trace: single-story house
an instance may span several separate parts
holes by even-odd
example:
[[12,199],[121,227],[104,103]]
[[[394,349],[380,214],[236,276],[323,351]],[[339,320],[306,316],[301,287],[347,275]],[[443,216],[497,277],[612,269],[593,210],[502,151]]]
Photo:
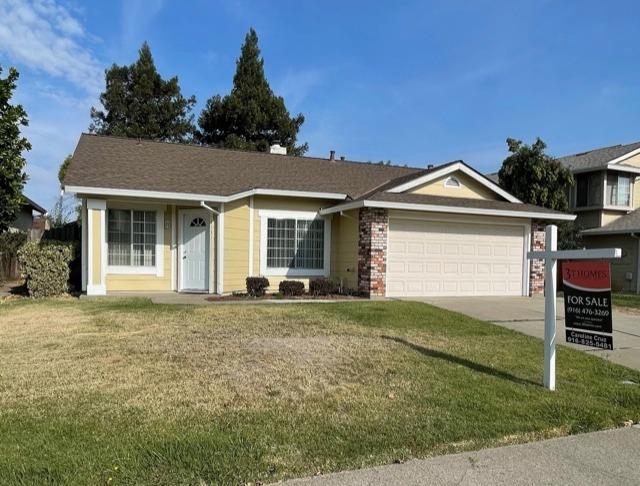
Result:
[[373,297],[448,295],[528,295],[542,291],[542,263],[526,261],[526,251],[544,247],[543,222],[573,220],[574,216],[523,203],[461,160],[423,169],[340,160],[280,155],[283,147],[275,146],[272,153],[243,152],[190,145],[82,134],[63,184],[64,191],[77,194],[82,199],[82,287],[91,296],[125,291],[153,292],[158,291],[225,293],[244,289],[246,276],[267,276],[274,289],[282,279],[305,280],[322,275]]

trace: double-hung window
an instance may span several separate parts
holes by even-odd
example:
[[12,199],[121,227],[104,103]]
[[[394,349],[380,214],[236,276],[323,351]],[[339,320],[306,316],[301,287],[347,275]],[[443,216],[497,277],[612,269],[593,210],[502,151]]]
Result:
[[157,234],[156,211],[108,209],[108,218],[107,244],[108,248],[108,265],[112,267],[123,267],[154,268],[156,264],[156,246]]
[[265,260],[264,269],[265,273],[273,274],[322,275],[325,268],[325,235],[326,231],[325,220],[317,218],[279,217],[267,217],[262,219],[264,226],[263,234],[264,256]]

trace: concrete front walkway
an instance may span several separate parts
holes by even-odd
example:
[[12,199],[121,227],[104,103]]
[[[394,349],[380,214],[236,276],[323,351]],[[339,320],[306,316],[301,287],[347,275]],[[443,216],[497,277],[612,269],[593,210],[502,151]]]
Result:
[[640,468],[637,461],[640,456],[640,428],[626,428],[578,435],[532,443],[438,457],[425,460],[414,460],[403,464],[391,465],[290,481],[283,484],[290,486],[326,486],[351,485],[355,486],[374,485],[397,486],[440,485],[580,485],[640,485]]
[[[540,338],[544,338],[544,297],[440,297],[414,299],[490,322]],[[614,351],[603,350],[565,343],[564,310],[563,299],[558,299],[557,342],[563,345],[567,345],[640,371],[640,314],[636,314],[614,307],[613,312],[613,327]]]

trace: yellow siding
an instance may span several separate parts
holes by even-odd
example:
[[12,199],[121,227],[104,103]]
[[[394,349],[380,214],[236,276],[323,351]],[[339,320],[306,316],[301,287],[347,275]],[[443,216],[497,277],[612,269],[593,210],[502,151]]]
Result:
[[[164,265],[162,278],[155,275],[111,274],[107,272],[106,279],[106,288],[107,292],[122,291],[136,292],[155,291],[171,291],[171,237],[172,229],[171,208],[169,205],[164,212],[164,236],[162,250],[160,257]],[[109,207],[109,201],[106,206]],[[117,207],[125,207],[121,205]]]
[[345,215],[335,214],[332,220],[331,265],[331,277],[342,284],[345,288],[357,289],[358,263],[358,210],[352,210],[344,213]]
[[101,235],[101,211],[96,209],[90,209],[89,211],[91,220],[92,228],[91,242],[90,242],[92,250],[92,280],[90,283],[94,285],[101,285],[101,272],[102,267],[101,256],[101,248],[103,239],[103,235]]
[[[335,204],[335,201],[331,201],[316,199],[309,199],[285,197],[254,196],[254,259],[254,276],[260,275],[260,214],[260,210],[305,211],[312,211],[316,212],[325,207]],[[301,277],[288,277],[284,275],[279,276],[269,275],[268,277],[270,284],[269,292],[277,292],[279,283],[283,280],[288,279],[302,281],[308,289],[308,280],[310,279]]]
[[[467,198],[489,200],[503,200],[500,196],[467,175],[460,171],[455,172],[408,191],[410,193],[463,198]],[[461,184],[461,187],[456,188],[452,187],[446,187],[444,183],[451,176],[455,176]]]
[[225,204],[224,215],[224,292],[229,292],[246,289],[245,280],[249,272],[249,198],[245,198],[231,203]]

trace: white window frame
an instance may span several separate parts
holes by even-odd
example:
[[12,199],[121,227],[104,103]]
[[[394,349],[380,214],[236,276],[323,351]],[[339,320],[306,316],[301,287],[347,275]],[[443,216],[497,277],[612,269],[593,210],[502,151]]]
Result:
[[605,202],[603,207],[606,209],[621,209],[628,210],[633,208],[634,196],[634,189],[636,177],[631,174],[617,171],[619,172],[614,172],[616,179],[616,183],[619,187],[620,178],[625,177],[629,178],[629,204],[623,205],[612,204],[610,201],[610,195],[613,190],[613,186],[609,184],[609,171],[605,175],[605,192],[604,196]]
[[[458,178],[452,175],[452,176],[447,177],[444,182],[444,186],[445,188],[456,189],[460,189],[462,188],[462,184]],[[453,184],[455,185],[451,185],[451,182],[455,183]]]
[[105,213],[105,219],[108,224],[108,212],[110,209],[131,211],[153,211],[156,215],[156,233],[155,256],[155,266],[142,266],[108,265],[108,231],[105,231],[104,239],[106,249],[105,254],[105,258],[107,262],[106,274],[117,275],[153,275],[160,277],[164,277],[164,216],[165,206],[152,206],[133,204],[108,204]]
[[[266,276],[280,276],[303,277],[323,276],[328,277],[330,273],[331,226],[331,218],[320,216],[318,212],[304,211],[289,211],[267,210],[259,210],[260,224],[260,274]],[[304,269],[285,267],[279,268],[267,267],[267,255],[268,219],[291,219],[312,221],[318,219],[324,221],[324,247],[323,268],[319,269]]]

